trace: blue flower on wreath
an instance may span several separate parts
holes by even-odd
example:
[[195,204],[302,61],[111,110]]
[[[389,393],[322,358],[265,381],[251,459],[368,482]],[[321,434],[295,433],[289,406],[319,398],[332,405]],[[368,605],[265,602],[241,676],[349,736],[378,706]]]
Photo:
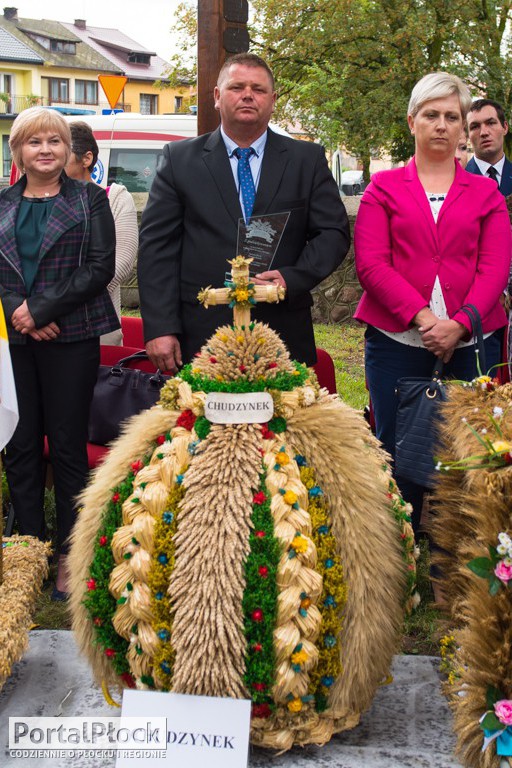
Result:
[[323,493],[322,489],[318,486],[313,486],[309,491],[309,496],[316,497],[323,495]]
[[167,511],[163,513],[163,521],[168,524],[172,523],[174,519],[174,515],[171,511]]
[[157,558],[158,562],[165,565],[168,561],[167,555],[164,553],[160,553]]
[[324,644],[326,648],[330,648],[331,649],[335,647],[337,643],[336,637],[332,634],[328,634],[324,636]]
[[328,534],[330,529],[329,526],[325,525],[321,525],[318,529],[318,534],[321,535],[326,535]]
[[307,464],[305,457],[301,455],[296,455],[294,458],[295,461],[299,467],[306,466]]
[[165,641],[169,640],[170,636],[170,635],[169,631],[165,629],[160,629],[157,634],[160,640]]

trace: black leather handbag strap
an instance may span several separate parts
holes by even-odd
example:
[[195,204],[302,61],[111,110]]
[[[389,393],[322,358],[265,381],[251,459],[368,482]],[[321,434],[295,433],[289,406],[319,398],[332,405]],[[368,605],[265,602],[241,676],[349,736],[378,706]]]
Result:
[[481,318],[478,309],[472,304],[467,304],[461,307],[461,311],[467,315],[471,323],[473,337],[475,338],[475,352],[477,359],[477,367],[480,373],[484,374],[487,372],[485,348],[484,343]]
[[438,390],[438,386],[437,386],[440,382],[443,371],[444,364],[443,363],[442,358],[437,358],[435,362],[434,368],[432,373],[431,382],[431,387],[430,385],[426,392],[427,397],[432,398],[436,397]]

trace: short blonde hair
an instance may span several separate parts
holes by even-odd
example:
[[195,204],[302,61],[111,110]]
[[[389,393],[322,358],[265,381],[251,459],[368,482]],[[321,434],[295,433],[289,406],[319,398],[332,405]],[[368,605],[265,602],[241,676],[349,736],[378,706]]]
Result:
[[465,120],[472,103],[472,99],[468,88],[465,84],[458,76],[444,72],[434,72],[426,75],[421,80],[417,82],[412,91],[408,107],[407,114],[414,118],[424,103],[436,99],[445,98],[454,94],[458,96],[463,120]]
[[53,132],[59,135],[66,147],[66,164],[71,154],[71,135],[69,125],[59,112],[54,110],[36,106],[23,110],[15,119],[12,126],[9,139],[9,145],[13,160],[19,170],[23,173],[22,152],[22,145],[33,135],[40,132]]

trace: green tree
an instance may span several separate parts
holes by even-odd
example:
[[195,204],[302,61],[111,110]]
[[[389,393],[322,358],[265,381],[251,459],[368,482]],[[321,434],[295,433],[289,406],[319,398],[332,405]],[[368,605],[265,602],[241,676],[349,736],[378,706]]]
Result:
[[443,69],[460,74],[472,85],[475,95],[485,93],[510,105],[510,44],[507,37],[507,22],[510,22],[512,1],[493,3],[482,0],[405,0],[400,5],[393,0],[336,0],[332,2],[309,0],[254,0],[255,16],[252,33],[254,45],[273,65],[280,86],[282,115],[294,116],[329,145],[342,144],[360,159],[367,176],[371,154],[382,148],[389,150],[394,160],[405,160],[412,154],[413,146],[406,122],[407,103],[413,86],[427,72]]

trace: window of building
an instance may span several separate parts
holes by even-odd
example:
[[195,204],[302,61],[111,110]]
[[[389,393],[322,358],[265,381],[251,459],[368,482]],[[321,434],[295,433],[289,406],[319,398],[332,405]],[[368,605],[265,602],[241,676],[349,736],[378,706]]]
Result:
[[82,80],[75,80],[75,103],[87,104],[94,105],[98,104],[98,84],[96,81]]
[[133,52],[128,54],[128,62],[131,63],[146,64],[150,65],[150,58],[151,58],[149,54],[135,53]]
[[151,94],[140,94],[140,114],[158,114],[158,96]]
[[9,177],[10,173],[11,163],[11,155],[9,145],[9,135],[2,135],[2,177]]
[[50,50],[53,52],[61,53],[76,54],[76,43],[68,41],[55,40],[51,39],[50,42]]
[[183,107],[183,97],[181,96],[175,96],[174,99],[174,112],[177,113],[181,111]]
[[41,82],[42,96],[48,99],[50,105],[55,102],[65,103],[69,103],[69,80],[61,78],[50,78],[42,77]]

